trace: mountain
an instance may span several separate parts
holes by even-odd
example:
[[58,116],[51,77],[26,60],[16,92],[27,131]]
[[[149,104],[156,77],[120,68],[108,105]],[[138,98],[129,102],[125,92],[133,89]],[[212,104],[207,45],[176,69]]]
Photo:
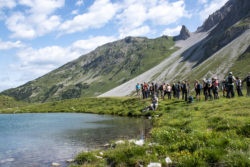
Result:
[[[126,96],[131,94],[131,90],[134,90],[135,83],[149,82],[153,81],[158,83],[165,82],[171,83],[184,80],[189,80],[191,84],[196,78],[201,80],[204,78],[216,77],[221,80],[223,80],[229,71],[233,71],[235,75],[244,78],[250,70],[250,54],[249,50],[250,44],[250,0],[229,0],[224,6],[209,17],[202,26],[198,28],[196,32],[190,34],[190,37],[184,40],[180,40],[176,41],[175,46],[180,48],[180,49],[167,58],[158,65],[148,71],[129,81],[101,95],[102,96]],[[185,29],[183,26],[181,30]]]
[[83,96],[126,96],[132,94],[136,83],[149,82],[175,82],[186,79],[190,80],[207,78],[213,76],[223,79],[228,72],[234,70],[234,74],[243,77],[250,69],[249,47],[250,43],[250,0],[229,0],[221,9],[209,16],[202,26],[198,27],[196,32],[190,33],[184,25],[179,35],[174,37],[163,36],[155,39],[150,39],[143,37],[127,37],[121,40],[106,44],[97,48],[88,54],[84,55],[45,75],[16,88],[4,91],[2,94],[14,97],[19,100],[24,100],[30,102],[42,102],[80,97]]
[[97,48],[88,54],[84,55],[73,61],[68,63],[57,69],[43,76],[16,88],[4,91],[2,94],[14,97],[18,100],[22,100],[30,102],[42,102],[74,98],[90,96],[97,96],[135,77],[158,64],[159,62],[163,60],[176,50],[172,37],[163,36],[155,39],[150,39],[143,37],[127,37],[121,40],[106,44]]

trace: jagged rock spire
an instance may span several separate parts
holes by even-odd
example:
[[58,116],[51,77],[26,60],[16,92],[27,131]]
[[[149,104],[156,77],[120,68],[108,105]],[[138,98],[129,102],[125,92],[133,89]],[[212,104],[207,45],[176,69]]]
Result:
[[179,35],[174,37],[174,41],[180,40],[184,40],[190,37],[190,33],[188,29],[187,29],[185,25],[182,25],[182,27]]

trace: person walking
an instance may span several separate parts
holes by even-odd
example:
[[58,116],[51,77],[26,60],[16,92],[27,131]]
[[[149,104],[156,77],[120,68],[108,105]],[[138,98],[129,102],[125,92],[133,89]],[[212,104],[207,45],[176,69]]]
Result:
[[183,80],[182,89],[182,99],[186,101],[189,99],[187,99],[188,97],[189,87],[188,82],[186,79],[184,82]]
[[246,82],[247,93],[246,96],[250,97],[250,72],[249,72],[247,77],[243,79],[242,83]]
[[227,98],[233,98],[234,96],[234,83],[236,80],[236,78],[234,77],[232,72],[229,72],[229,74],[226,79],[227,85]]
[[138,97],[140,97],[141,87],[141,86],[138,82],[136,85],[136,93]]
[[196,94],[196,101],[200,101],[200,95],[202,88],[202,84],[197,80],[195,80],[194,86]]
[[238,96],[243,96],[242,91],[242,82],[240,78],[238,77],[236,77],[236,88]]
[[219,99],[219,82],[217,78],[218,77],[213,77],[212,80],[212,86],[213,98],[215,99]]

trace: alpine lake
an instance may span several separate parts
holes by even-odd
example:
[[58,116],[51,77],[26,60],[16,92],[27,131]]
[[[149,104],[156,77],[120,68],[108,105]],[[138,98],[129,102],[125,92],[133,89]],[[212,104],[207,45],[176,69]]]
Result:
[[150,120],[142,118],[120,117],[116,116],[79,113],[27,113],[23,114],[0,114],[0,167],[14,167],[18,166],[33,167],[46,167],[51,166],[51,164],[55,162],[60,164],[60,166],[68,166],[67,160],[72,159],[79,153],[83,151],[87,151],[100,148],[110,141],[114,141],[122,139],[140,139],[150,129],[151,125]]

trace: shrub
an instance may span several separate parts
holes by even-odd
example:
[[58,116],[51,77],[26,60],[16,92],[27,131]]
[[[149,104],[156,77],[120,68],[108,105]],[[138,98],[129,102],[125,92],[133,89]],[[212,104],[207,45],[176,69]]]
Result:
[[92,163],[96,161],[97,161],[97,157],[91,152],[83,152],[79,154],[78,154],[76,158],[75,157],[75,162],[80,165],[86,163]]

